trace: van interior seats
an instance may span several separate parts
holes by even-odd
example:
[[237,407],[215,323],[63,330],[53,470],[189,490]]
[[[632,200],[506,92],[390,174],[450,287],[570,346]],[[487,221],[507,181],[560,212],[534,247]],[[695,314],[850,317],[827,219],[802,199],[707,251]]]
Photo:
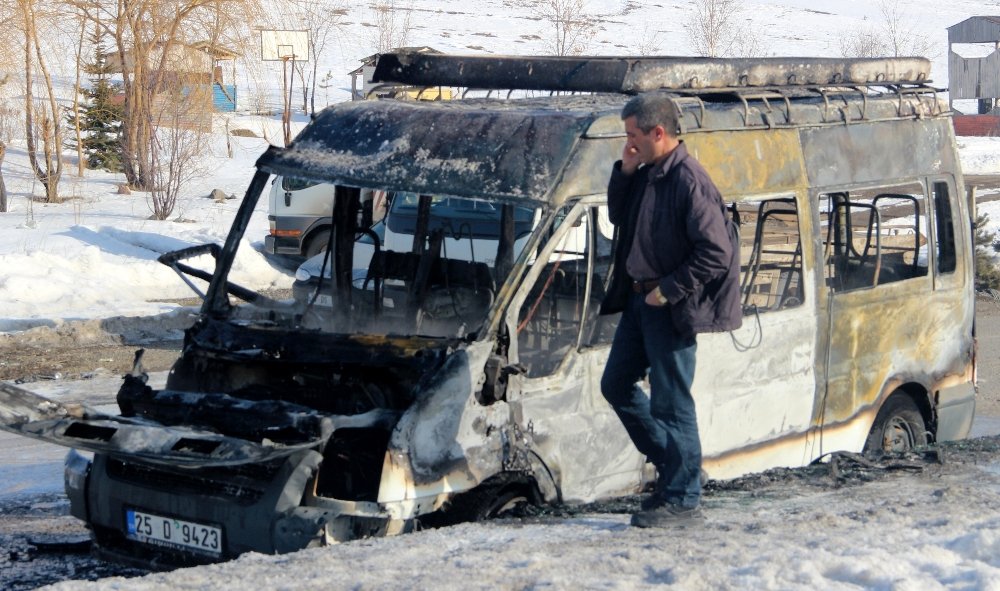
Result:
[[374,253],[368,271],[363,290],[372,285],[375,293],[373,311],[376,315],[389,312],[382,306],[387,298],[392,300],[392,316],[420,325],[425,320],[447,322],[458,326],[482,315],[492,303],[496,290],[492,270],[487,263],[443,258],[434,254],[440,252],[440,241],[436,241],[439,248],[432,246],[422,253],[381,250]]
[[[741,273],[743,280],[741,287],[745,315],[752,310],[774,310],[801,304],[802,266],[802,255],[801,242],[796,231],[793,249],[789,249],[789,236],[782,237],[777,229],[787,226],[797,228],[798,216],[793,198],[778,198],[760,202],[757,211],[753,248],[748,260]],[[770,228],[772,236],[764,238],[765,228]]]
[[[831,218],[828,228],[826,242],[826,258],[834,273],[827,283],[836,291],[866,288],[927,275],[926,257],[921,261],[921,249],[926,247],[927,240],[920,226],[921,208],[919,199],[912,195],[901,193],[882,193],[872,198],[870,203],[859,201],[862,196],[852,196],[845,192],[832,194]],[[883,218],[904,221],[888,224]]]

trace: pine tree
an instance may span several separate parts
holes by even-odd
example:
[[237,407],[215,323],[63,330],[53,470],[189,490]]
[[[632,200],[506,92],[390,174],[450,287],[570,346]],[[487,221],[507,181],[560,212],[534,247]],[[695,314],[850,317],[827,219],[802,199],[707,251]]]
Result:
[[1000,289],[1000,271],[994,263],[991,256],[987,252],[988,245],[997,251],[996,235],[986,229],[989,219],[988,214],[979,214],[974,224],[975,234],[974,238],[975,250],[975,283],[977,291],[992,290]]
[[[123,104],[117,99],[120,93],[120,86],[111,79],[112,68],[107,62],[103,44],[99,38],[95,43],[96,53],[94,61],[84,66],[84,71],[93,76],[90,87],[82,91],[85,99],[79,113],[81,130],[83,134],[83,151],[87,159],[87,167],[93,169],[98,168],[113,172],[122,172],[122,147],[121,138],[122,132]],[[76,123],[71,112],[68,117],[71,124]]]

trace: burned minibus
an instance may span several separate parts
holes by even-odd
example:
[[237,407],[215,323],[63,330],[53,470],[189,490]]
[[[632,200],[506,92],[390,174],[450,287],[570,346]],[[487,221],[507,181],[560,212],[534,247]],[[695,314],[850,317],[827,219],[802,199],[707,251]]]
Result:
[[[225,244],[194,247],[163,256],[205,299],[163,390],[149,388],[139,360],[118,394],[119,415],[63,406],[7,384],[1,388],[3,428],[92,453],[92,459],[71,451],[65,469],[72,514],[87,522],[99,555],[146,564],[188,564],[229,559],[247,551],[273,553],[497,514],[516,502],[577,503],[639,493],[654,477],[598,389],[618,317],[597,314],[618,245],[606,211],[606,182],[626,140],[620,110],[631,94],[663,91],[681,112],[679,135],[717,183],[740,230],[744,322],[737,331],[699,335],[695,383],[706,474],[721,480],[773,467],[806,465],[836,450],[877,453],[968,436],[975,406],[975,365],[972,206],[965,198],[950,114],[928,81],[929,62],[921,58],[863,59],[529,58],[399,54],[381,56],[376,81],[482,89],[491,96],[442,102],[368,101],[339,104],[320,112],[288,148],[270,148],[262,156]],[[228,277],[245,229],[271,174],[335,184],[330,213],[334,226],[315,294],[329,296],[329,305],[316,305],[315,298],[276,299],[239,286]],[[360,194],[374,190],[410,196],[404,249],[390,248],[359,221]],[[214,272],[198,269],[193,257],[214,256]],[[444,203],[459,215],[431,217],[433,204]],[[370,250],[359,270],[354,246],[361,240]]]

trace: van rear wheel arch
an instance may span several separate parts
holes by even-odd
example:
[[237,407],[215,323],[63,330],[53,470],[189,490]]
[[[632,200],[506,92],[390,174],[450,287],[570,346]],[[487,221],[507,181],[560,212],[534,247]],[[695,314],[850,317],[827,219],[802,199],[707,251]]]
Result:
[[864,444],[863,453],[867,455],[905,451],[926,445],[932,441],[930,406],[926,393],[922,392],[922,388],[902,386],[889,395],[881,405]]
[[429,527],[438,527],[467,522],[476,522],[502,516],[509,511],[523,505],[539,505],[544,501],[532,476],[526,473],[508,473],[500,473],[472,489],[454,496],[445,508],[438,512],[421,518],[422,525]]

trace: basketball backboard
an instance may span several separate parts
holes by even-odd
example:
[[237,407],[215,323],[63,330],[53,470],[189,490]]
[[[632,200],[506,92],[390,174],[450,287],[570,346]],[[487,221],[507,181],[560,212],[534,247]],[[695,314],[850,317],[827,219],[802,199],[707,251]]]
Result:
[[261,30],[261,61],[283,61],[287,60],[302,61],[309,61],[308,31],[286,30]]

